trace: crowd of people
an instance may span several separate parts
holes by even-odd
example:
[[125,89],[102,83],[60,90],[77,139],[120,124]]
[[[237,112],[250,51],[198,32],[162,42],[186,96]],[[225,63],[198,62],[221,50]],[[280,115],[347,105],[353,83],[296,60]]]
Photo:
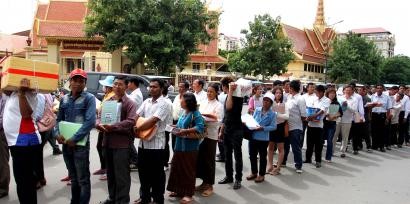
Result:
[[[103,204],[130,203],[131,170],[138,169],[140,185],[139,198],[133,203],[164,203],[165,190],[169,191],[168,196],[179,198],[181,203],[192,203],[195,191],[205,198],[213,195],[216,162],[225,162],[225,175],[217,184],[233,184],[233,189],[240,189],[243,175],[242,139],[248,139],[249,161],[252,170],[245,178],[256,183],[264,182],[266,175],[280,176],[281,168],[286,166],[289,153],[292,147],[296,172],[301,174],[303,164],[312,163],[313,152],[315,157],[314,166],[322,168],[322,152],[326,144],[325,162],[331,162],[334,155],[345,158],[349,147],[355,155],[362,151],[370,152],[377,150],[383,152],[409,144],[409,137],[410,89],[402,85],[385,90],[383,85],[357,87],[354,82],[336,89],[333,85],[316,85],[308,82],[305,90],[300,81],[275,81],[270,89],[258,85],[254,85],[247,112],[259,124],[251,129],[241,120],[245,99],[234,94],[238,86],[232,77],[225,77],[218,83],[209,84],[205,90],[205,81],[198,79],[194,80],[190,91],[191,84],[185,80],[176,84],[179,93],[172,102],[168,97],[168,84],[161,79],[151,79],[149,86],[149,98],[143,100],[138,79],[121,76],[108,76],[100,82],[105,94],[101,102],[86,90],[87,72],[76,68],[69,76],[70,92],[55,99],[49,94],[39,94],[30,89],[30,80],[23,79],[17,91],[3,91],[0,100],[0,198],[8,195],[10,178],[9,157],[10,151],[19,201],[23,204],[37,203],[37,189],[47,184],[44,174],[43,147],[48,140],[56,156],[62,153],[68,172],[67,178],[61,179],[71,184],[71,204],[89,204],[91,195],[90,168],[90,131],[95,128],[98,132],[96,147],[101,167],[92,174],[100,176],[100,180],[107,180],[108,195]],[[112,124],[103,123],[101,117],[105,102],[120,102],[118,119]],[[81,124],[79,130],[70,138],[63,137],[59,127],[60,121]],[[140,137],[138,148],[134,147],[134,139]],[[152,132],[149,138],[140,136],[147,131]],[[302,157],[302,147],[306,142],[306,153]],[[337,140],[341,141],[340,149],[336,149]],[[57,147],[56,140],[62,145],[62,151]],[[165,172],[168,168],[170,172],[167,180]],[[278,152],[276,163],[273,155]],[[196,185],[196,178],[203,181]]]

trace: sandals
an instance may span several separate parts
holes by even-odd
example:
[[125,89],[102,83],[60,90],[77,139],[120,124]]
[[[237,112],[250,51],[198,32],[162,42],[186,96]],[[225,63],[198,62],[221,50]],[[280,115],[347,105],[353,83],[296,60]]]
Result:
[[280,169],[278,168],[274,168],[273,170],[269,172],[269,174],[275,176],[275,175],[279,175],[280,173]]
[[169,197],[173,198],[177,197],[181,197],[181,196],[174,192],[170,192],[168,195]]
[[248,176],[245,178],[248,180],[253,180],[257,178],[257,175],[256,174],[252,174]]
[[193,202],[193,198],[191,197],[186,196],[184,197],[180,200],[180,203],[182,204],[189,204]]
[[257,176],[256,180],[255,178],[255,183],[262,183],[264,180],[264,176]]
[[195,187],[195,191],[200,192],[206,190],[207,188],[206,184],[202,183],[201,185]]
[[213,193],[213,187],[211,186],[209,187],[202,192],[201,195],[201,196],[206,197],[208,197],[212,195]]

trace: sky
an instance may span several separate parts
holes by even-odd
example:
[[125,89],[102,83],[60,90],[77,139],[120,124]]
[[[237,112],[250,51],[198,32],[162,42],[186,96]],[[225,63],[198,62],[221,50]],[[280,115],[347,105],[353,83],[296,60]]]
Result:
[[[402,54],[410,56],[410,27],[408,22],[410,19],[409,2],[404,0],[324,0],[326,22],[330,25],[343,20],[344,21],[333,26],[338,32],[346,32],[351,29],[362,28],[381,27],[389,31],[394,34],[396,39],[395,54]],[[312,28],[315,17],[318,0],[212,0],[210,8],[219,8],[223,11],[220,21],[219,32],[232,36],[241,37],[240,30],[248,28],[248,22],[253,20],[255,15],[267,13],[274,17],[281,16],[282,22],[289,25],[300,28]],[[12,33],[32,28],[33,18],[37,3],[37,0],[1,0],[0,13],[0,33]],[[47,0],[40,0],[40,2],[47,2]]]

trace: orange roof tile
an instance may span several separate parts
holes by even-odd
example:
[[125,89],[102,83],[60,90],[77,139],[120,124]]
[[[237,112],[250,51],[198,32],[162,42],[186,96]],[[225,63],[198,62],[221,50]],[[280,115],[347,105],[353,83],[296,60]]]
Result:
[[84,23],[67,23],[51,22],[43,21],[45,22],[40,22],[39,31],[39,36],[52,37],[67,37],[80,38],[85,37],[85,32],[83,31],[84,27]]
[[368,28],[354,29],[350,30],[354,33],[361,34],[380,33],[389,33],[389,34],[391,33],[383,28],[379,27],[376,28]]
[[49,4],[39,4],[37,9],[36,18],[41,19],[39,20],[44,20],[45,18],[48,5]]
[[192,62],[203,63],[227,63],[227,60],[224,58],[220,56],[213,56],[195,55],[190,55],[190,58],[192,58],[188,61]]
[[86,4],[85,2],[80,2],[58,1],[51,1],[49,4],[48,11],[46,16],[46,20],[68,21],[83,21],[87,11]]

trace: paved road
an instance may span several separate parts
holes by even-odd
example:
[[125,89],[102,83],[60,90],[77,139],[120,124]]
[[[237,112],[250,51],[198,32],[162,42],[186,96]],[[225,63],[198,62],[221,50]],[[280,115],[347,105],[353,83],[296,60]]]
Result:
[[[234,191],[231,185],[215,185],[215,194],[209,198],[194,197],[197,203],[253,203],[332,203],[388,203],[403,204],[410,203],[410,163],[409,159],[410,153],[410,147],[400,148],[384,153],[379,152],[369,153],[361,153],[355,157],[349,153],[345,159],[338,157],[334,158],[334,163],[324,164],[322,168],[317,169],[312,165],[303,166],[304,173],[300,175],[296,174],[293,167],[288,165],[279,176],[267,176],[266,181],[260,185],[253,182],[243,181],[243,186],[240,190]],[[38,191],[38,203],[69,203],[70,193],[70,188],[58,180],[67,175],[62,156],[52,156],[50,147],[46,145],[44,158],[46,177],[48,182],[46,186]],[[107,187],[105,182],[98,180],[98,176],[92,176],[92,194],[91,203],[97,203],[107,198]],[[95,146],[97,133],[93,130],[92,134],[91,159],[91,171],[97,170],[99,161]],[[13,176],[12,178],[9,197],[0,200],[1,204],[7,203],[12,204],[18,203]],[[131,200],[138,198],[139,181],[137,172],[132,172]],[[247,141],[243,143],[244,177],[250,172],[250,166],[247,151]],[[224,168],[223,163],[217,163],[216,175],[218,179],[224,176]],[[166,198],[166,203],[178,203],[177,201]],[[292,164],[291,154],[289,164]]]

